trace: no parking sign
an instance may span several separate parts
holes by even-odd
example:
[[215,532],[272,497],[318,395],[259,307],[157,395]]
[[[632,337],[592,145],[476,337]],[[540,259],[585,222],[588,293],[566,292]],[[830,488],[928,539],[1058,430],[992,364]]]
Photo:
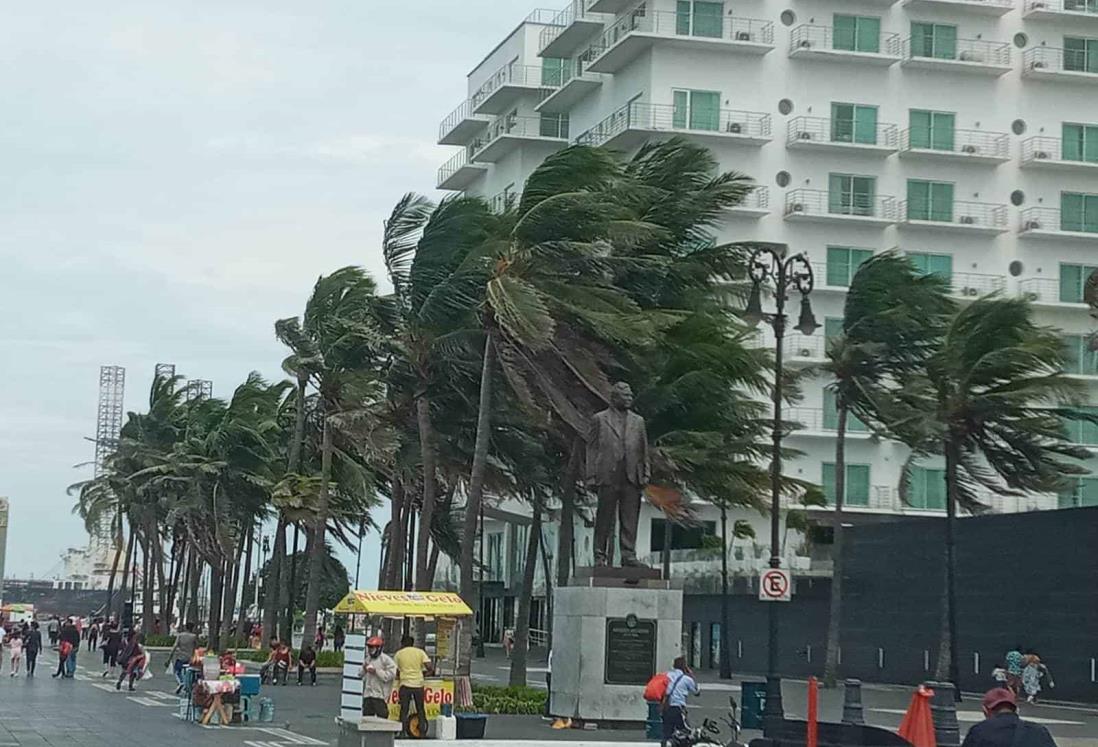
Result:
[[761,572],[759,580],[759,600],[770,602],[791,602],[792,590],[792,582],[791,575],[787,570],[771,568]]

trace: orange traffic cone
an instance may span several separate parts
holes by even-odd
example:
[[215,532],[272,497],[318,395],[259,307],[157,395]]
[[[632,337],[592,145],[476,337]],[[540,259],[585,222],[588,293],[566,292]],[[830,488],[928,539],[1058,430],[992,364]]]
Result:
[[924,685],[920,685],[913,695],[908,709],[898,729],[898,735],[905,739],[916,747],[937,747],[935,732],[931,711],[930,702],[935,692]]

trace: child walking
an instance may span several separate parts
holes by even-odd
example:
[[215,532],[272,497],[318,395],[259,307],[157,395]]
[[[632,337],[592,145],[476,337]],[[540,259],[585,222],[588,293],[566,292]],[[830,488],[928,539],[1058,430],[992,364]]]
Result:
[[10,658],[11,668],[10,677],[15,677],[17,672],[21,669],[23,650],[23,641],[19,633],[15,633],[11,638],[10,643]]

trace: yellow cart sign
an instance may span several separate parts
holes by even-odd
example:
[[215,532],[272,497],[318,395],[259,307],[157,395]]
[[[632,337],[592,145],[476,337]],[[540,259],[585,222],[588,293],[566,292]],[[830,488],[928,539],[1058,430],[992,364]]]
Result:
[[357,590],[349,593],[333,608],[336,614],[351,614],[374,615],[386,617],[464,617],[472,615],[472,611],[457,594],[444,592],[375,591]]
[[[454,681],[435,678],[426,678],[424,686],[424,701],[426,718],[432,721],[437,719],[441,714],[442,704],[454,704]],[[393,688],[387,702],[389,720],[400,721],[399,690],[398,686]]]

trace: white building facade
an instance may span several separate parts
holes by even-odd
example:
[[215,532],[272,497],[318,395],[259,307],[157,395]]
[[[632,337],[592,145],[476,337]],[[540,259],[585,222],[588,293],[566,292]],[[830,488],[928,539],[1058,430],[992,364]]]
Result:
[[[1043,323],[1059,328],[1075,354],[1070,373],[1085,381],[1098,405],[1098,355],[1087,345],[1096,325],[1082,299],[1084,281],[1098,266],[1098,2],[1092,0],[763,0],[576,0],[561,11],[534,11],[469,74],[465,100],[440,126],[439,143],[461,147],[439,171],[438,187],[483,197],[500,207],[519,194],[527,176],[549,154],[572,143],[603,145],[629,154],[646,140],[681,134],[709,147],[723,168],[747,174],[759,185],[744,205],[730,211],[716,240],[781,242],[810,255],[817,279],[812,303],[824,326],[813,337],[787,337],[785,355],[791,366],[822,362],[826,336],[841,319],[846,287],[861,261],[876,252],[899,247],[925,271],[947,275],[960,303],[994,291],[1031,298]],[[854,424],[847,448],[847,507],[868,519],[905,512],[932,516],[945,510],[942,462],[930,460],[913,470],[909,504],[900,503],[898,486],[906,448],[872,437]],[[786,463],[786,474],[832,488],[836,414],[823,377],[804,384],[805,399],[788,416],[803,425],[787,441],[803,455]],[[993,511],[1015,511],[1098,504],[1097,476],[1081,478],[1074,491],[1017,498],[985,495]],[[1098,449],[1098,427],[1075,428],[1076,442]],[[648,548],[649,507],[642,519],[641,553]]]

